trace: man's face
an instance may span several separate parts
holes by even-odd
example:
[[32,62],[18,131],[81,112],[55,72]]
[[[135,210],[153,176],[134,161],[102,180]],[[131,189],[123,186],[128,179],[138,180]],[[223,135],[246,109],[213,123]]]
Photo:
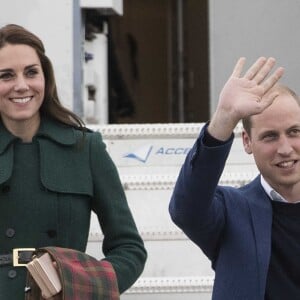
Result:
[[259,170],[269,184],[280,193],[285,194],[295,190],[300,192],[300,106],[292,96],[284,92],[278,96],[272,105],[260,114],[251,117],[251,129],[250,136],[245,132],[243,132],[243,139],[244,147],[247,153],[252,153]]

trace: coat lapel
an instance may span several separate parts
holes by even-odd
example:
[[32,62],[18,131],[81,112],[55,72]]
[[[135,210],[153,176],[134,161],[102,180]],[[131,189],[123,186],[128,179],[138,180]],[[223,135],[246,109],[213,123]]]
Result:
[[14,141],[18,139],[18,138],[9,133],[0,120],[0,130],[1,134],[0,145],[0,184],[2,184],[7,181],[10,177],[12,173],[13,165],[13,147],[11,147],[11,146]]
[[271,252],[271,242],[272,220],[272,209],[270,201],[260,182],[260,175],[249,185],[250,190],[248,195],[252,195],[248,199],[252,221],[255,238],[257,253],[257,261],[260,279],[259,282],[264,285],[260,287],[260,291],[263,293],[265,289],[265,285],[267,276],[269,263]]

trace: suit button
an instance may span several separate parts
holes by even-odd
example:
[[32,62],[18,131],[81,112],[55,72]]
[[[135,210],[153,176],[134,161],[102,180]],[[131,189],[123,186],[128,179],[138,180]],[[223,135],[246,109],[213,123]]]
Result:
[[15,234],[15,230],[12,228],[8,228],[6,231],[6,236],[10,238],[14,236]]
[[10,186],[8,185],[4,185],[2,188],[2,192],[4,193],[8,193],[10,190]]
[[17,276],[17,272],[14,270],[9,270],[8,273],[8,277],[12,279],[16,277]]

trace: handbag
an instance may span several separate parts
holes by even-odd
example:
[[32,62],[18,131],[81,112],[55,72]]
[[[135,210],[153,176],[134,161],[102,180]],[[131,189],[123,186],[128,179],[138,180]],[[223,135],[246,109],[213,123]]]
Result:
[[[45,247],[37,250],[36,255],[39,257],[45,253],[48,253],[53,261],[55,261],[62,288],[59,293],[47,299],[50,300],[93,300],[97,299],[102,300],[119,300],[120,298],[117,282],[117,278],[115,272],[111,263],[104,259],[100,261],[85,253],[72,249],[57,247]],[[25,294],[25,300],[44,300],[41,290],[37,283],[34,279],[30,272],[27,272],[27,276]]]

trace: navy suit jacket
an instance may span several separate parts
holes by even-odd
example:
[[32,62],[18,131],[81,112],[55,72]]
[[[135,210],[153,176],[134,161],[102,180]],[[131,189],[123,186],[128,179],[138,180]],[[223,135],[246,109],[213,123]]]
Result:
[[206,125],[202,130],[199,137],[188,155],[182,167],[171,198],[169,209],[172,220],[180,227],[191,240],[197,244],[211,261],[215,273],[215,277],[212,300],[263,300],[270,258],[271,248],[272,207],[268,196],[261,185],[259,176],[248,184],[240,188],[218,185],[219,180],[222,173],[233,141],[233,137],[225,144],[215,147],[208,147],[203,144],[203,138]]

